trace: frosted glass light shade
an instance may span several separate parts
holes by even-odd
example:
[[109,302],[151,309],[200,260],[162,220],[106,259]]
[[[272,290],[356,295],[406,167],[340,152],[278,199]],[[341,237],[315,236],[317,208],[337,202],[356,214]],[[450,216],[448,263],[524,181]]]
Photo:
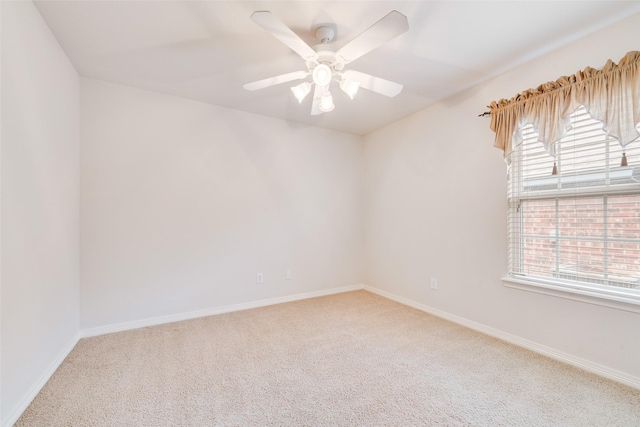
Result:
[[325,87],[330,83],[332,78],[332,74],[331,70],[327,65],[323,64],[318,64],[314,69],[312,74],[314,83],[319,86]]
[[308,82],[304,82],[296,86],[292,87],[291,86],[291,90],[298,101],[300,104],[303,100],[311,90],[311,84]]
[[335,107],[335,106],[332,99],[332,95],[328,92],[326,94],[322,95],[321,100],[320,98],[319,109],[323,112],[328,112],[332,111]]
[[347,79],[343,79],[340,83],[340,87],[344,93],[346,93],[352,100],[358,91],[361,82],[357,82],[352,80]]

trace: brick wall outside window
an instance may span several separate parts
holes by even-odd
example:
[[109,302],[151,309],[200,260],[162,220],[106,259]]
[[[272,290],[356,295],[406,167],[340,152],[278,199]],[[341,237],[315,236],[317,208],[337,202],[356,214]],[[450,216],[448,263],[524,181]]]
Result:
[[[522,274],[569,279],[573,275],[583,280],[626,287],[640,288],[640,195],[607,196],[606,223],[605,225],[605,197],[587,197],[533,200],[524,200],[520,207],[522,218]],[[603,282],[606,278],[611,282]]]

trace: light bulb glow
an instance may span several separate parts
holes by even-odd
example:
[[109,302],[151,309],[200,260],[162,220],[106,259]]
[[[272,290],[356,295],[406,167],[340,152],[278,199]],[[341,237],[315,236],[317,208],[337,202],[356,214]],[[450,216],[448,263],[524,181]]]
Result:
[[340,83],[340,87],[344,93],[346,93],[353,100],[360,86],[360,82],[358,82],[351,80],[347,79],[343,79]]
[[335,106],[332,99],[332,95],[328,92],[321,96],[319,105],[319,109],[323,112],[328,112],[332,111],[335,107]]
[[314,68],[312,76],[313,76],[313,80],[316,85],[324,87],[328,85],[331,81],[332,77],[332,72],[330,68],[325,64],[319,64]]
[[304,82],[296,86],[292,87],[291,88],[291,89],[295,97],[298,101],[300,104],[303,100],[311,90],[311,84],[308,82]]

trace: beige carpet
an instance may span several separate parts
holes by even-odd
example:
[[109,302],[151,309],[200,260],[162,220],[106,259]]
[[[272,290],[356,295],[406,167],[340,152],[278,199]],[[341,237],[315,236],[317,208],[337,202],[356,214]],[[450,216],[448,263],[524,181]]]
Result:
[[19,420],[17,426],[414,426],[422,425],[531,426],[640,426],[640,391],[601,378],[364,291],[359,291],[147,328],[81,340]]

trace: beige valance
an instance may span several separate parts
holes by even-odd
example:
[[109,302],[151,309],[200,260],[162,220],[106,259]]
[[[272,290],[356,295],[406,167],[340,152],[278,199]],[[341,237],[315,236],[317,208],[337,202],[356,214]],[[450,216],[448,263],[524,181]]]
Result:
[[490,104],[491,118],[490,128],[496,133],[494,146],[503,150],[507,161],[513,148],[523,141],[519,130],[530,122],[539,135],[539,139],[551,155],[555,157],[555,143],[563,137],[571,127],[568,116],[583,104],[593,118],[603,122],[603,128],[611,136],[616,138],[623,147],[640,136],[636,126],[640,121],[640,51],[630,51],[616,64],[610,60],[599,70],[589,67],[570,76],[565,76],[521,93],[509,100],[504,99]]

